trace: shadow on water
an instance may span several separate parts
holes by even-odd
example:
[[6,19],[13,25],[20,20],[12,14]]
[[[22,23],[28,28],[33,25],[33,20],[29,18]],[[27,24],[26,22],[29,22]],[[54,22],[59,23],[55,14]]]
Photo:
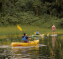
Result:
[[[55,35],[51,35],[49,36],[45,36],[41,38],[40,39],[39,45],[37,46],[23,47],[17,47],[13,48],[10,46],[11,42],[18,41],[22,41],[21,40],[20,38],[16,38],[2,39],[4,40],[0,39],[0,59],[63,59],[63,46],[62,48],[63,44],[63,39],[60,38],[63,36],[63,35],[59,35],[53,36]],[[18,39],[19,39],[20,40],[18,40]]]

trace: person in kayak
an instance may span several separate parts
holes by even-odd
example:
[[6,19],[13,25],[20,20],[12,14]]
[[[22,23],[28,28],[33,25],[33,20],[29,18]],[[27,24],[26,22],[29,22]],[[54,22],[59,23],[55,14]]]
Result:
[[[40,34],[38,30],[36,31],[36,35],[39,35]],[[35,39],[38,40],[40,38],[37,36],[35,36]]]
[[39,31],[37,29],[36,34],[37,35],[39,35]]
[[56,28],[54,24],[53,23],[52,30],[55,35],[55,30]]
[[24,35],[22,37],[22,42],[26,42],[27,44],[28,40],[28,37],[26,33],[24,33]]

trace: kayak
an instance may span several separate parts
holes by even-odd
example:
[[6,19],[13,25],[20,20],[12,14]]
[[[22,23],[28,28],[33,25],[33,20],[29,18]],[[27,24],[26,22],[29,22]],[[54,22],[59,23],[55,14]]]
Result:
[[38,45],[39,41],[40,40],[36,40],[32,41],[29,41],[29,43],[19,42],[12,42],[11,45],[13,47],[24,46],[34,46]]

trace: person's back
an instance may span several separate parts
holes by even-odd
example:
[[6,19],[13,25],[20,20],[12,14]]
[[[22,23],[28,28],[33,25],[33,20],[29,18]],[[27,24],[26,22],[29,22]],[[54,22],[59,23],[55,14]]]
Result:
[[55,29],[56,29],[54,24],[52,27],[53,34],[54,33],[55,35]]
[[39,35],[39,33],[40,32],[36,31],[36,35]]
[[55,32],[55,25],[53,25],[52,28],[53,32]]
[[24,34],[24,36],[22,36],[22,40],[23,42],[27,42],[28,41],[28,37],[27,34]]

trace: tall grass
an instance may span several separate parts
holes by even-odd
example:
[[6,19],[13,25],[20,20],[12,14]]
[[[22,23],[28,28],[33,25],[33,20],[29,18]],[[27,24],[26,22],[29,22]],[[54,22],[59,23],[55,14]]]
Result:
[[[23,31],[22,32],[16,27],[18,26],[10,26],[4,27],[0,27],[0,39],[2,35],[3,37],[8,36],[13,36],[20,35],[20,36],[24,34],[22,33],[27,33],[29,35],[35,34],[33,33],[37,30],[39,30],[40,34],[47,34],[52,32],[52,29],[50,28],[44,28],[36,26],[25,25],[21,25],[21,27]],[[56,29],[56,32],[63,32],[63,29]]]
[[13,35],[18,34],[16,35],[24,33],[28,33],[29,35],[34,34],[35,31],[38,30],[39,30],[40,33],[44,33],[50,31],[50,29],[39,28],[38,26],[34,26],[24,25],[26,26],[21,25],[21,27],[23,31],[22,32],[16,27],[18,26],[12,26],[4,27],[0,27],[0,35]]

